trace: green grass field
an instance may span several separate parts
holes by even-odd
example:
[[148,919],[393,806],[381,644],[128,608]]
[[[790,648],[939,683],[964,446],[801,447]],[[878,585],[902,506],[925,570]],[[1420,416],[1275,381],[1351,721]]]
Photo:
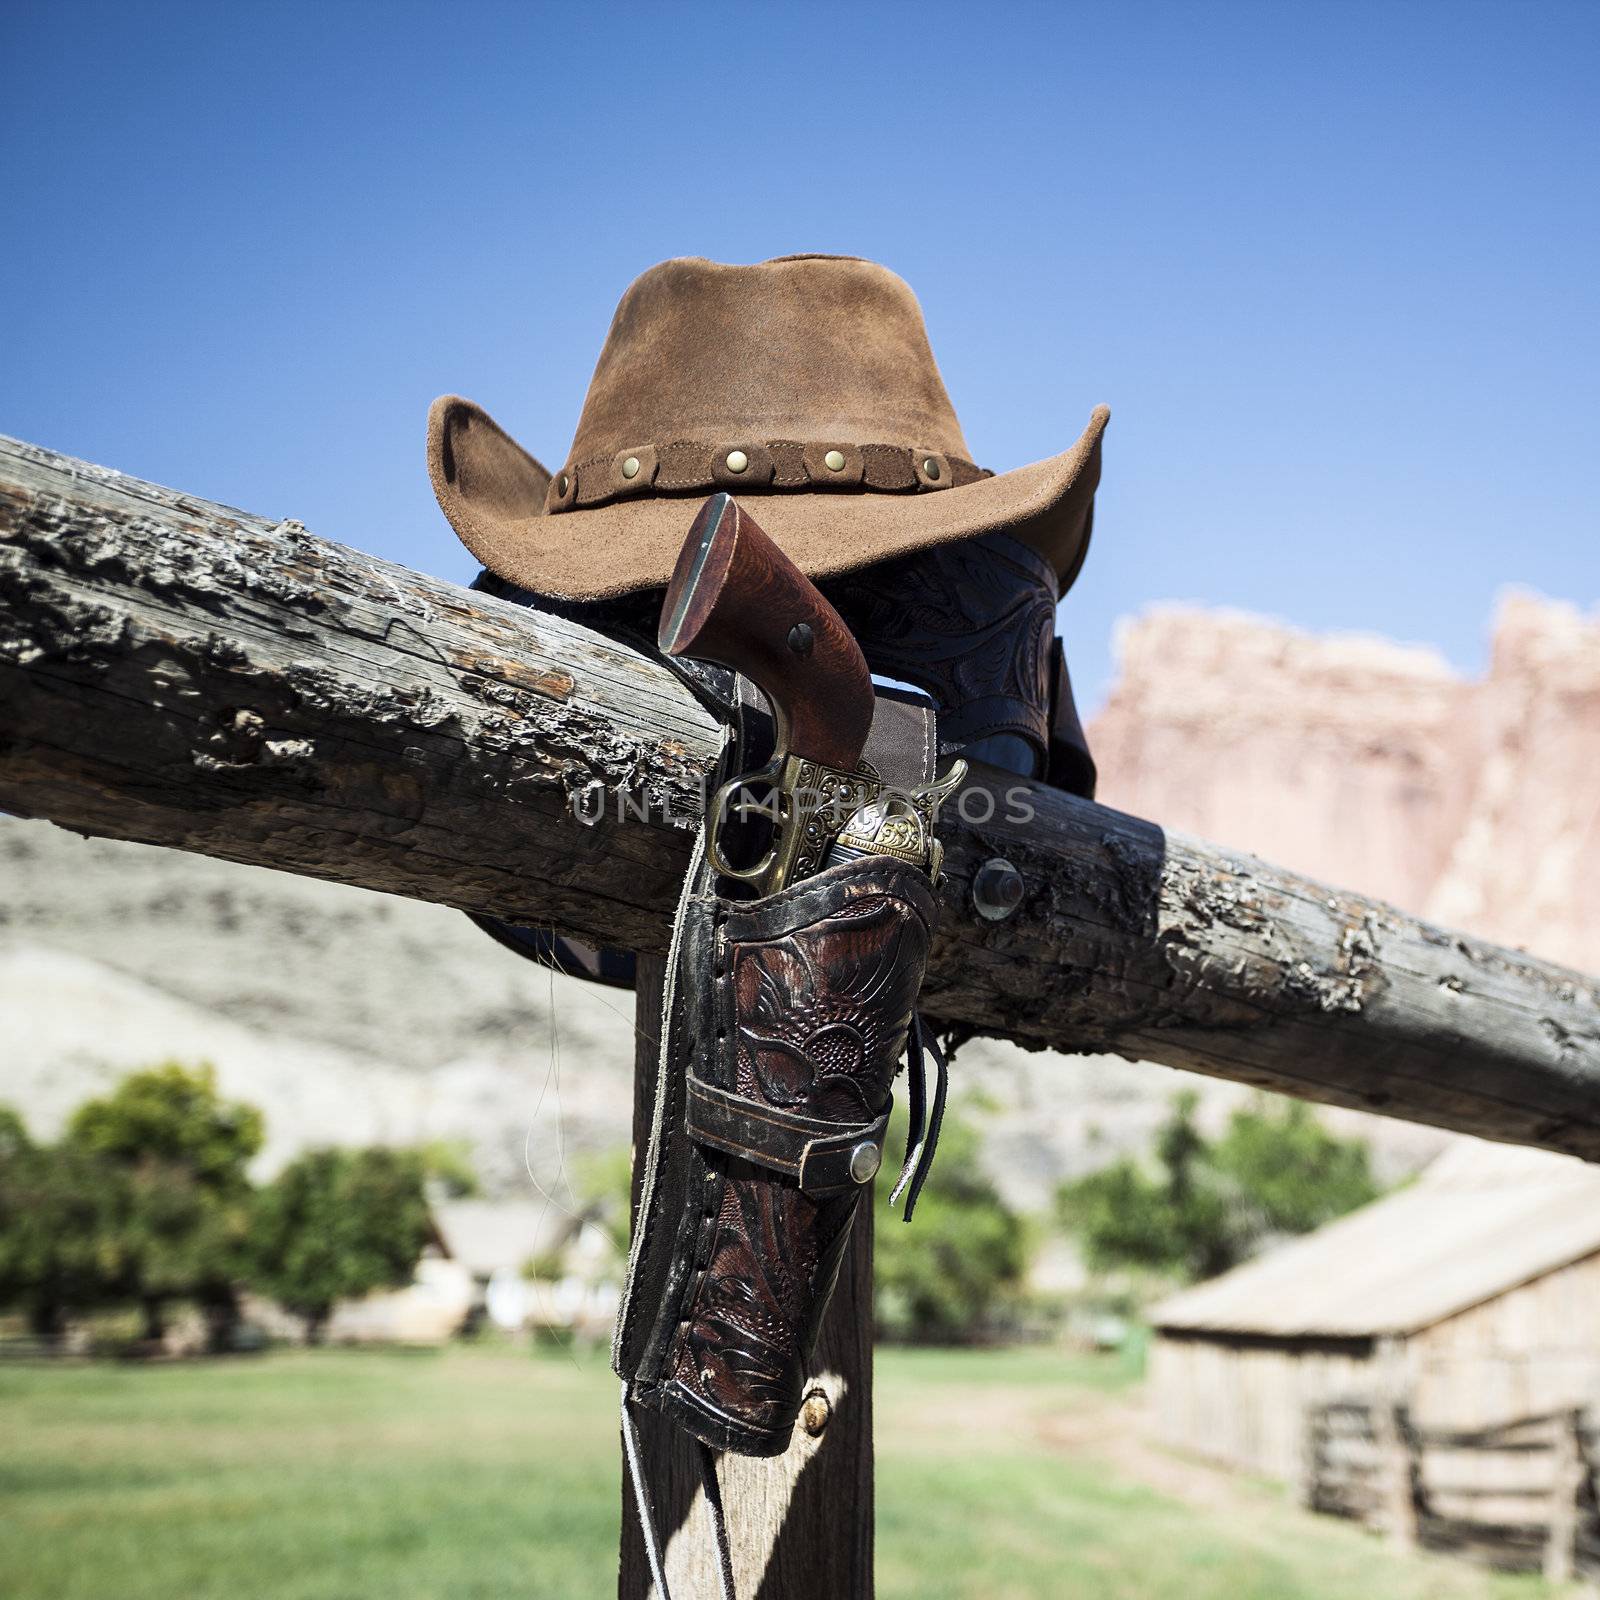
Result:
[[[460,1347],[438,1352],[287,1352],[209,1364],[0,1366],[0,1595],[15,1600],[558,1600],[614,1594],[618,1504],[613,1382],[599,1353],[582,1357]],[[1298,1513],[1275,1489],[1209,1476],[1206,1498],[1146,1488],[1094,1428],[1132,1377],[1127,1364],[1040,1351],[884,1352],[878,1360],[879,1596],[894,1600],[1508,1600],[1545,1594],[1535,1581],[1497,1578],[1433,1558],[1397,1559],[1359,1529]]]

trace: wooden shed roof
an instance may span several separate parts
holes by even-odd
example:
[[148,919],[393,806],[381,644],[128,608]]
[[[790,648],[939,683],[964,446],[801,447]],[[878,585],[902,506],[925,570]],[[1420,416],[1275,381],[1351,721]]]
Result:
[[1600,1167],[1540,1151],[1465,1139],[1438,1158],[1415,1183],[1313,1233],[1164,1301],[1151,1315],[1156,1328],[1287,1337],[1351,1337],[1410,1334],[1600,1250]]

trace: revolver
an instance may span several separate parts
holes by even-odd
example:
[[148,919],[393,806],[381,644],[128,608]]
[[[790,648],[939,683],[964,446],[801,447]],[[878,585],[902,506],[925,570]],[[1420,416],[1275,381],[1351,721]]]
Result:
[[[708,660],[740,672],[760,689],[771,709],[776,729],[775,753],[766,765],[723,782],[711,798],[707,827],[707,853],[716,872],[770,895],[840,858],[840,834],[845,856],[874,850],[916,860],[937,879],[942,852],[934,839],[933,820],[938,805],[965,777],[966,763],[957,762],[936,781],[909,795],[885,794],[879,775],[863,758],[877,703],[868,664],[854,637],[831,604],[731,496],[720,492],[705,501],[690,529],[664,596],[657,643],[666,654]],[[722,835],[730,813],[746,814],[760,810],[771,820],[771,842],[758,861],[742,866],[728,858]],[[770,799],[754,803],[737,797],[758,788],[770,789]]]

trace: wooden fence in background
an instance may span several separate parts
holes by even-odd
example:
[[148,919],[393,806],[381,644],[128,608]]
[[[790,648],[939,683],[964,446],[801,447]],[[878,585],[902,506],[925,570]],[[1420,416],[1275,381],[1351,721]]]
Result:
[[1477,1431],[1421,1427],[1406,1406],[1363,1398],[1315,1405],[1307,1413],[1304,1501],[1311,1510],[1357,1519],[1383,1531],[1400,1544],[1462,1554],[1504,1570],[1540,1570],[1551,1582],[1567,1582],[1578,1576],[1600,1578],[1600,1423],[1588,1410],[1570,1409],[1519,1418]]

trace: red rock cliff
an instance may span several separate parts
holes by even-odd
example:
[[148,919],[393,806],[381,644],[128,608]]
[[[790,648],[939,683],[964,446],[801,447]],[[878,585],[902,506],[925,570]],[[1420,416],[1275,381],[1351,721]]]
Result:
[[1499,606],[1489,671],[1482,681],[1465,681],[1431,650],[1355,636],[1314,637],[1253,617],[1175,607],[1160,607],[1123,626],[1119,683],[1090,729],[1105,803],[1261,856],[1313,876],[1389,899],[1407,910],[1586,969],[1600,968],[1600,616],[1516,592]]

